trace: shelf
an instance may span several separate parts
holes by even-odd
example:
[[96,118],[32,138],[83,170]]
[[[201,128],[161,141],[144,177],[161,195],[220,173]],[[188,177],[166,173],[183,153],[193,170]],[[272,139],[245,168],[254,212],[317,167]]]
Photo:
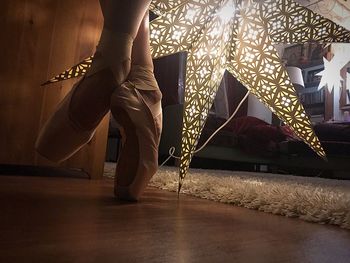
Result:
[[304,107],[306,112],[310,117],[311,121],[316,123],[321,122],[325,119],[326,112],[325,97],[325,89],[323,88],[319,89],[320,77],[315,75],[324,69],[323,63],[318,65],[315,65],[307,68],[303,68],[303,75],[305,84],[305,88],[299,91],[300,99]]
[[303,105],[305,109],[314,108],[320,107],[324,107],[324,102],[319,102],[321,103],[314,103],[306,104],[304,103]]
[[[305,86],[305,88],[301,90],[304,91],[309,91],[310,89],[316,91],[320,91],[318,90],[319,86],[320,81],[319,83],[319,81],[314,81],[316,82],[309,82],[304,84]],[[324,88],[319,89],[321,90]]]
[[350,110],[350,105],[346,105],[342,107],[341,106],[341,110]]
[[318,89],[318,84],[315,86],[313,86],[307,87],[299,91],[299,94],[306,94],[310,93],[319,92],[323,91],[323,88],[319,90]]

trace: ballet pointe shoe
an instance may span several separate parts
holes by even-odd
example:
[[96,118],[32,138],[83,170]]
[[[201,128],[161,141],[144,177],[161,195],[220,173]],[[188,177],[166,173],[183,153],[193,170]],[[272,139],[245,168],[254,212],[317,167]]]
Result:
[[119,88],[115,90],[111,98],[111,111],[114,117],[120,126],[121,132],[123,138],[122,145],[122,149],[117,163],[115,181],[115,194],[118,199],[129,201],[138,201],[151,178],[156,172],[158,168],[158,149],[162,127],[162,118],[161,99],[162,95],[154,76],[152,67],[148,67],[137,65],[132,65],[128,80]]
[[131,52],[133,40],[128,34],[112,32],[107,29],[103,29],[98,47],[91,67],[83,79],[76,84],[59,105],[57,109],[46,122],[40,132],[35,145],[37,152],[44,157],[55,162],[61,162],[69,158],[90,141],[94,134],[96,128],[110,108],[110,98],[115,88],[120,86],[125,80],[130,71],[131,61]]

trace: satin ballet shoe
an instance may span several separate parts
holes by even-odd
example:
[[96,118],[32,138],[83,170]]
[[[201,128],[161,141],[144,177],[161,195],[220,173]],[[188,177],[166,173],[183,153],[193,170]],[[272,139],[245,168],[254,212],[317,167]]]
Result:
[[162,95],[154,76],[152,67],[148,67],[137,65],[132,65],[128,80],[115,90],[111,98],[111,112],[119,125],[123,139],[122,142],[122,149],[117,163],[115,181],[115,195],[119,200],[136,201],[139,199],[151,178],[156,172],[158,168],[158,149],[162,127],[162,116],[161,101]]
[[96,128],[110,108],[110,98],[115,88],[120,86],[125,80],[130,71],[131,63],[131,53],[133,41],[132,37],[127,34],[112,32],[105,28],[101,35],[100,41],[97,47],[92,66],[82,80],[77,83],[59,105],[57,109],[46,122],[40,132],[35,145],[37,152],[44,157],[55,162],[61,162],[69,158],[90,141],[94,134]]

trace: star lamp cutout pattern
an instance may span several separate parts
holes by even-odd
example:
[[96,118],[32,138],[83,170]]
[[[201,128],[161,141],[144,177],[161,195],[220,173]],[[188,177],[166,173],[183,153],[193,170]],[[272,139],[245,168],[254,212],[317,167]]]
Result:
[[[187,52],[186,82],[185,90],[180,169],[179,192],[187,172],[203,128],[225,70],[227,70],[235,77],[253,94],[293,130],[295,134],[314,150],[322,159],[326,156],[292,84],[274,46],[279,43],[302,43],[313,41],[324,43],[339,42],[350,42],[350,32],[291,0],[168,0],[154,0],[151,4],[151,10],[160,15],[150,23],[150,34],[152,57],[157,58],[180,52]],[[72,68],[49,81],[54,82],[77,75],[77,71]],[[85,73],[88,66],[86,62],[81,71],[81,76]]]

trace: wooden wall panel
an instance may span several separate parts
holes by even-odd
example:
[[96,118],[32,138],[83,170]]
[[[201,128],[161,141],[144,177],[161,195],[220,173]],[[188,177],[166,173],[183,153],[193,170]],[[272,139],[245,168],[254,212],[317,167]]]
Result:
[[[98,41],[103,19],[99,5],[98,0],[81,0],[77,1],[63,0],[3,0],[0,12],[2,27],[0,46],[0,55],[2,59],[0,66],[0,163],[34,165],[56,165],[37,155],[34,149],[34,143],[40,128],[59,102],[69,91],[76,80],[72,80],[41,88],[40,83],[76,63],[81,59],[92,54]],[[72,167],[82,168],[95,177],[103,171],[101,170],[107,138],[108,120],[106,118],[99,128],[94,139],[73,158],[61,165]]]

